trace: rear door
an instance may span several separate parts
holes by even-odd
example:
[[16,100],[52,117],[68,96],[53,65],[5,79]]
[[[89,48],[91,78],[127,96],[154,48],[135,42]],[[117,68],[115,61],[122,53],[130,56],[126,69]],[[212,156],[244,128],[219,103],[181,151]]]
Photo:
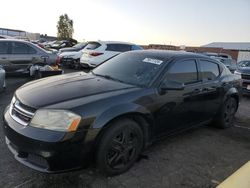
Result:
[[9,55],[10,51],[9,46],[9,42],[7,41],[0,41],[0,65],[2,65],[6,72],[8,72],[10,68],[10,64],[11,65],[9,61]]
[[213,117],[217,112],[221,103],[223,89],[220,80],[220,76],[221,72],[219,64],[213,61],[206,59],[199,59],[199,65],[202,77],[203,86],[202,87],[202,94],[203,100],[205,103],[204,114],[206,119],[209,119]]
[[26,72],[29,70],[27,69],[36,59],[37,52],[36,49],[26,44],[21,42],[16,41],[10,43],[11,49],[11,53],[9,56],[9,60],[11,64],[11,72]]

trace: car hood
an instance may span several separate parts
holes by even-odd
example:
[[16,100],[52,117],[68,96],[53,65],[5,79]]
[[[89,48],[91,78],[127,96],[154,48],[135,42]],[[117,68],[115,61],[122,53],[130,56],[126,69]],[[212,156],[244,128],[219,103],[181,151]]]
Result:
[[250,74],[250,67],[238,67],[237,71],[244,74],[245,73],[246,74]]
[[83,72],[77,72],[79,73],[74,73],[51,77],[27,83],[18,89],[15,94],[18,100],[25,105],[35,108],[39,108],[44,107],[62,102],[80,98],[95,95],[122,90],[130,89],[131,88],[135,88],[135,86],[122,83],[106,79],[101,77],[95,76],[91,73],[87,74]]

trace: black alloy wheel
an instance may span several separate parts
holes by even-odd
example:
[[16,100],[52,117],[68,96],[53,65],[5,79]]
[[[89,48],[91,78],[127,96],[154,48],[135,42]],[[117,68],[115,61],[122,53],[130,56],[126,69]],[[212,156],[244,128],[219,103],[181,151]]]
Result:
[[233,124],[234,116],[236,112],[237,108],[237,103],[235,99],[234,98],[230,98],[226,101],[224,109],[224,116],[223,114],[224,122],[226,127],[231,127]]
[[215,118],[212,124],[213,125],[220,128],[228,128],[233,126],[234,118],[235,114],[237,110],[238,104],[236,99],[232,97],[229,97],[224,103],[221,109]]
[[106,131],[100,142],[100,145],[97,154],[97,163],[102,172],[108,175],[116,175],[126,171],[131,167],[138,157],[142,149],[143,143],[143,134],[141,129],[137,123],[129,119],[125,119],[118,121],[114,122],[110,128]]

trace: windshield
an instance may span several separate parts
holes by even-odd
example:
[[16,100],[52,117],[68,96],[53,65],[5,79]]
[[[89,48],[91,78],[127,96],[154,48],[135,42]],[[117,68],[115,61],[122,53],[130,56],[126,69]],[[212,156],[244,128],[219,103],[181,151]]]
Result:
[[60,45],[64,42],[60,41],[57,41],[53,42],[53,45]]
[[85,46],[87,44],[83,43],[80,43],[73,46],[75,48],[81,48]]
[[250,67],[250,61],[242,61],[244,62],[240,62],[239,65],[241,67]]
[[232,63],[232,59],[224,58],[215,57],[214,59],[215,59],[221,62],[226,65],[230,66],[234,65]]
[[129,53],[124,53],[117,56],[107,61],[99,66],[95,69],[93,70],[93,74],[106,77],[107,78],[111,78],[115,80],[130,84],[144,87],[149,85],[156,75],[161,69],[165,61],[163,57],[156,57],[151,55],[128,52]]

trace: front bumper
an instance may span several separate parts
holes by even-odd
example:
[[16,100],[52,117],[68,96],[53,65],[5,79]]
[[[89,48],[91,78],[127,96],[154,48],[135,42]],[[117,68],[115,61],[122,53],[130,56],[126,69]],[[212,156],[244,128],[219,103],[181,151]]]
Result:
[[73,133],[65,133],[41,129],[35,128],[28,126],[24,127],[12,119],[9,114],[8,109],[4,115],[4,126],[5,140],[8,147],[18,161],[27,166],[38,171],[48,173],[56,173],[68,171],[78,169],[89,164],[92,158],[94,141],[93,137],[89,137],[88,135],[90,131],[85,130]]
[[79,58],[78,60],[73,58],[67,58],[63,57],[62,59],[61,57],[61,64],[64,66],[73,66],[77,61],[79,64]]
[[250,80],[242,79],[242,90],[243,94],[250,94],[250,89],[247,89],[249,85],[250,88]]

